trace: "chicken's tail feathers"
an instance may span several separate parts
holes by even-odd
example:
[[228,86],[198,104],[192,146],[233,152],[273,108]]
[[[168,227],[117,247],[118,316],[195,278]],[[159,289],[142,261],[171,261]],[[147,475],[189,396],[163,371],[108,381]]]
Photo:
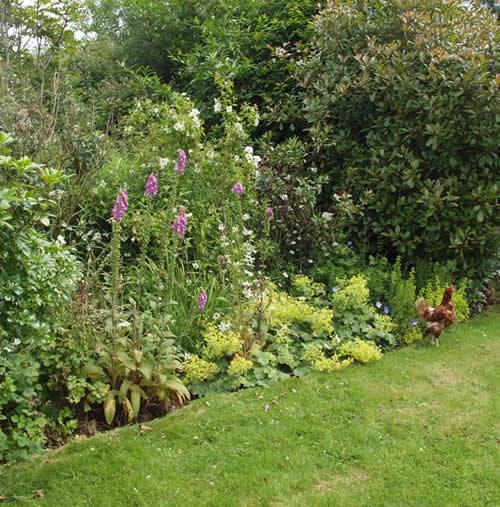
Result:
[[432,308],[427,304],[424,298],[420,298],[416,301],[416,305],[415,303],[417,314],[424,319],[428,318],[432,312]]

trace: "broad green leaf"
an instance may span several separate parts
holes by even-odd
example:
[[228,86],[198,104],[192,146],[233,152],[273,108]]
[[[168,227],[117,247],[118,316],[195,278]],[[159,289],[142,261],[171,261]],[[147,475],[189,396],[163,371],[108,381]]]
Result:
[[131,422],[134,418],[134,411],[131,403],[129,399],[125,397],[122,404],[127,415],[128,422]]
[[119,390],[119,400],[122,401],[126,396],[129,389],[132,384],[131,380],[125,379],[122,383]]
[[[135,419],[139,415],[140,411],[141,399],[141,393],[139,389],[131,389],[131,402],[133,409]],[[136,387],[138,386],[133,386]]]
[[116,402],[114,394],[115,393],[109,392],[104,402],[104,408],[105,420],[110,427],[114,419],[116,410]]
[[149,381],[151,380],[153,371],[154,369],[154,364],[152,360],[148,358],[144,358],[141,364],[137,369],[140,373],[141,372],[144,377]]

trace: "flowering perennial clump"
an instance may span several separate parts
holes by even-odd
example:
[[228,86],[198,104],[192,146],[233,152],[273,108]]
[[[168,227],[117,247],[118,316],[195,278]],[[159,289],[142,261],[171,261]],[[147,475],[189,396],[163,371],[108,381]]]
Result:
[[187,217],[185,209],[186,208],[180,207],[178,215],[176,219],[172,224],[172,228],[177,235],[181,238],[183,238],[184,237],[187,225]]
[[386,332],[390,333],[394,331],[396,327],[396,325],[389,315],[383,314],[375,314],[374,316],[377,327],[378,328]]
[[351,357],[355,360],[361,363],[366,364],[366,363],[378,360],[382,357],[382,352],[378,346],[375,343],[357,338],[357,339],[342,344],[340,348],[340,354]]
[[348,366],[354,362],[352,358],[340,360],[338,356],[334,355],[331,357],[327,357],[322,347],[317,344],[311,344],[305,351],[302,356],[302,359],[306,362],[312,364],[313,368],[319,371],[326,372],[332,372]]
[[325,288],[323,284],[315,282],[314,280],[309,277],[305,275],[298,275],[293,278],[292,284],[295,295],[299,296],[299,299],[309,300],[318,297],[323,297],[326,293]]
[[331,372],[336,371],[348,366],[353,363],[353,359],[351,358],[340,360],[337,355],[333,355],[332,357],[328,358],[326,356],[317,361],[313,365],[314,369],[324,372]]
[[252,361],[241,356],[237,355],[232,360],[228,368],[228,371],[230,374],[238,376],[243,375],[251,369],[253,365]]
[[155,174],[150,174],[146,181],[144,194],[148,196],[156,196],[158,193],[158,182],[157,178]]
[[232,355],[239,351],[241,347],[240,335],[236,332],[228,330],[222,331],[213,324],[212,323],[208,325],[203,334],[205,341],[205,346],[203,350],[203,355],[208,359],[216,359]]
[[283,292],[273,291],[271,297],[271,303],[269,309],[269,321],[271,326],[276,327],[284,324],[301,323],[301,322],[310,324],[313,335],[317,336],[321,334],[331,335],[333,331],[333,323],[332,325],[333,314],[331,310],[327,308],[318,309],[301,300],[296,299]]
[[323,349],[321,345],[317,344],[310,344],[306,349],[302,355],[302,360],[309,363],[313,364],[321,360],[325,357]]
[[122,219],[128,207],[128,196],[126,190],[121,190],[117,196],[115,200],[114,205],[112,211],[112,219],[116,222],[120,222]]
[[187,384],[191,383],[202,382],[215,376],[219,371],[219,367],[215,364],[205,360],[193,354],[183,365],[184,374],[184,379]]
[[[350,311],[354,308],[358,308],[362,306],[368,305],[369,295],[368,283],[366,277],[363,275],[356,275],[343,282],[343,287],[339,288],[335,291],[333,291],[332,300],[332,305],[335,315]],[[376,303],[377,309],[381,307],[383,303],[378,302]]]
[[185,150],[179,149],[178,152],[178,160],[174,167],[174,171],[178,173],[180,176],[184,175],[184,171],[187,160],[187,157],[184,151]]

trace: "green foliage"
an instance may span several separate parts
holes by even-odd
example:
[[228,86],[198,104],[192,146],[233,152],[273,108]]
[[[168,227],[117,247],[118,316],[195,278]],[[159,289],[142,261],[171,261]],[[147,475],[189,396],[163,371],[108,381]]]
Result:
[[191,356],[183,363],[184,379],[187,384],[200,383],[210,379],[216,375],[220,371],[217,365],[195,355]]
[[295,53],[295,48],[311,37],[310,21],[322,3],[315,0],[275,0],[271,1],[259,0],[249,2],[245,0],[212,0],[201,2],[194,0],[162,0],[155,2],[120,0],[90,1],[93,28],[102,39],[112,38],[114,45],[115,60],[123,59],[130,64],[150,67],[164,79],[189,92],[202,107],[203,115],[214,120],[213,104],[218,95],[217,79],[222,78],[234,81],[235,94],[239,103],[248,102],[255,103],[264,111],[266,123],[271,123],[276,134],[302,126],[303,121],[296,93],[289,93],[297,87],[287,56]]
[[271,238],[279,245],[282,258],[301,269],[307,269],[314,265],[320,270],[326,260],[331,259],[335,269],[341,269],[339,256],[349,264],[352,259],[343,258],[343,249],[332,249],[345,239],[343,232],[345,226],[358,211],[349,196],[338,198],[326,208],[322,208],[321,196],[324,188],[329,184],[330,177],[319,174],[316,166],[308,166],[307,161],[308,156],[306,144],[297,137],[291,137],[285,141],[276,145],[262,140],[260,150],[265,156],[259,170],[257,181],[257,189],[260,197],[269,203],[275,211],[275,218],[271,231]]
[[0,132],[0,261],[2,268],[0,275],[0,459],[14,460],[25,457],[30,451],[39,449],[44,440],[43,432],[46,422],[43,412],[47,394],[43,391],[46,380],[57,368],[56,358],[60,344],[59,336],[66,308],[71,299],[79,279],[79,264],[70,250],[62,245],[62,241],[51,241],[45,231],[50,222],[53,203],[47,196],[53,191],[60,180],[60,174],[37,165],[26,159],[17,160],[9,155],[5,145],[9,138]]
[[[310,370],[314,362],[307,352],[311,346],[319,347],[322,352],[329,353],[332,349],[331,335],[333,331],[332,322],[332,312],[327,308],[318,306],[278,290],[272,285],[257,287],[253,298],[243,308],[244,321],[236,311],[226,319],[219,316],[219,322],[209,322],[204,333],[204,344],[200,346],[202,357],[192,356],[184,363],[185,373],[185,380],[191,384],[191,390],[197,395],[259,385],[266,386],[278,380],[292,375],[300,376]],[[298,277],[296,285],[305,288],[313,287],[317,294],[324,294],[324,287],[305,277]]]
[[297,71],[304,89],[304,103],[320,173],[334,177],[335,187],[347,189],[362,212],[352,218],[350,231],[354,241],[368,243],[371,252],[395,258],[399,253],[406,264],[425,258],[442,262],[455,259],[459,276],[483,276],[489,269],[498,241],[497,229],[499,216],[495,209],[498,196],[498,124],[496,120],[498,92],[498,65],[492,37],[497,31],[496,18],[484,8],[456,2],[387,2],[372,0],[363,3],[331,2],[316,19],[314,38]]
[[237,355],[231,360],[228,368],[228,372],[230,375],[234,375],[239,377],[243,375],[252,369],[253,365],[252,361],[241,356]]
[[415,302],[417,298],[415,279],[415,275],[413,269],[409,274],[407,278],[403,276],[401,268],[401,259],[398,258],[392,268],[390,276],[391,291],[389,297],[389,304],[391,311],[391,316],[397,327],[398,334],[403,335],[407,333],[416,318]]
[[114,60],[151,68],[166,80],[173,80],[180,66],[176,60],[179,54],[192,47],[200,35],[199,22],[216,12],[217,2],[212,0],[201,3],[196,0],[160,0],[153,2],[141,0],[90,0],[88,4],[91,16],[89,30],[97,33],[100,39],[113,41],[114,48],[112,54]]
[[216,327],[212,322],[207,327],[203,333],[205,344],[203,351],[204,358],[213,359],[218,359],[227,356],[232,356],[241,349],[241,339],[239,334],[233,330],[222,331]]
[[343,280],[337,291],[331,294],[331,306],[333,313],[335,330],[338,338],[341,342],[354,340],[358,338],[375,342],[385,347],[394,346],[396,341],[392,332],[393,324],[389,316],[377,314],[376,308],[369,303],[369,289],[366,277],[362,274]]
[[245,314],[251,316],[250,322],[242,324],[241,319],[233,322],[222,320],[217,324],[210,322],[204,335],[206,344],[201,349],[202,357],[190,356],[184,364],[185,381],[189,383],[193,393],[200,396],[210,392],[221,392],[242,387],[265,386],[290,376],[300,376],[312,370],[334,372],[351,364],[354,360],[364,363],[381,358],[381,351],[376,342],[388,347],[396,343],[392,332],[395,326],[389,316],[379,314],[369,303],[369,292],[365,278],[360,275],[344,281],[344,287],[332,296],[331,301],[325,300],[326,288],[303,274],[293,278],[292,285],[297,297],[278,290],[273,286],[261,287],[254,300],[246,306]]
[[409,329],[403,334],[399,337],[400,340],[403,344],[408,345],[419,341],[423,339],[425,337],[424,336],[421,330],[415,327],[414,327],[410,329]]
[[340,354],[351,357],[356,361],[364,364],[381,359],[382,355],[382,352],[378,346],[373,343],[358,339],[344,343],[340,346],[339,350]]
[[293,295],[300,299],[307,301],[316,301],[324,299],[326,295],[326,290],[324,285],[316,282],[308,276],[304,275],[298,275],[293,278],[292,283],[291,291]]
[[297,323],[302,326],[306,325],[307,332],[314,336],[326,335],[327,336],[331,335],[333,331],[332,321],[333,317],[332,311],[326,308],[318,309],[303,301],[291,297],[285,293],[276,291],[270,294],[271,301],[269,307],[269,326],[276,327]]
[[294,91],[297,85],[288,58],[295,53],[302,43],[311,37],[311,18],[319,9],[322,2],[311,0],[275,0],[271,1],[259,0],[251,2],[239,0],[232,0],[228,2],[214,2],[213,16],[200,23],[200,33],[194,45],[178,57],[183,64],[179,72],[190,91],[201,103],[211,105],[217,94],[214,85],[218,75],[233,79],[238,100],[257,104],[262,111],[265,124],[271,128],[276,137],[283,138],[283,133],[301,129],[304,124],[297,95]]

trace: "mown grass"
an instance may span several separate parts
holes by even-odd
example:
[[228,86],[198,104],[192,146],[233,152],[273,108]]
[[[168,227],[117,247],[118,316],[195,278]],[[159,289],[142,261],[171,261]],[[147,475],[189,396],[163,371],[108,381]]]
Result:
[[255,389],[198,400],[185,409],[150,424],[151,431],[143,432],[134,426],[73,443],[24,463],[0,469],[0,493],[8,503],[60,506],[234,506],[272,505],[277,506],[499,506],[500,501],[500,313],[497,309],[464,324],[455,326],[445,333],[440,349],[424,343],[388,354],[380,362],[362,367],[353,367],[337,374],[314,374],[280,383],[267,390]]

